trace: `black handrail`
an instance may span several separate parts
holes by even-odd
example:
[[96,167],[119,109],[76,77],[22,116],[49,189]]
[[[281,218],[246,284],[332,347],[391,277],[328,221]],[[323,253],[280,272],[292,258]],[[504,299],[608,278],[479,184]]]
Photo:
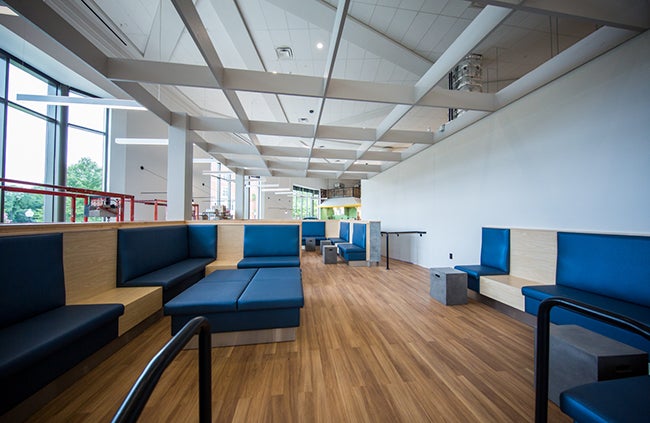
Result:
[[211,401],[212,397],[211,384],[211,338],[209,321],[204,316],[198,316],[189,321],[158,353],[149,363],[133,386],[112,420],[113,423],[136,422],[150,396],[157,384],[164,371],[197,332],[199,335],[199,421],[206,423],[211,421]]
[[650,340],[650,327],[625,316],[602,309],[585,303],[562,297],[550,297],[541,302],[538,309],[537,328],[536,364],[535,381],[536,394],[535,413],[535,423],[546,423],[548,411],[548,382],[550,323],[550,312],[553,307],[558,306],[620,328],[630,331]]
[[424,234],[426,234],[426,231],[382,231],[380,232],[381,236],[386,235],[386,269],[390,271],[389,264],[389,237],[392,233],[393,234],[397,235],[398,238],[400,234],[419,234],[420,238]]

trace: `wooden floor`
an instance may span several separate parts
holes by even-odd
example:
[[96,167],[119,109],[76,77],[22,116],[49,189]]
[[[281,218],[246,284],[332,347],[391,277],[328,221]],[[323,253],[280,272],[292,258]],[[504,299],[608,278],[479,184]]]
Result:
[[[471,300],[468,305],[446,307],[429,297],[429,269],[391,260],[391,267],[350,267],[345,264],[324,265],[316,252],[303,253],[302,265],[305,300],[296,342],[213,348],[213,421],[221,422],[532,422],[534,413],[533,369],[533,329],[481,303]],[[109,421],[140,372],[170,337],[169,319],[163,318],[34,415],[30,422],[100,422]],[[141,417],[140,422],[194,422],[198,420],[197,350],[183,351],[163,376]],[[549,422],[571,421],[550,402]]]

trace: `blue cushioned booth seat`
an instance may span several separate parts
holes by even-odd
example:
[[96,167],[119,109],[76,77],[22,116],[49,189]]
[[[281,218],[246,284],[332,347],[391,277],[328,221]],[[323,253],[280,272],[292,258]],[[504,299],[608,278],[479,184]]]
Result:
[[312,220],[308,221],[302,221],[302,245],[305,245],[305,238],[315,238],[315,245],[319,246],[321,241],[327,239],[325,235],[325,221],[315,221]]
[[300,229],[298,225],[244,225],[244,234],[243,259],[239,261],[237,267],[242,268],[283,267],[300,267],[300,254],[301,244],[299,235]]
[[118,318],[125,312],[122,304],[66,305],[62,248],[62,233],[31,236],[0,237],[0,267],[2,271],[2,283],[0,287],[0,385],[5,388],[0,396],[0,415],[4,413],[118,337]]
[[[650,326],[650,237],[557,232],[557,252],[556,285],[528,286],[522,288],[526,312],[536,315],[539,304],[543,299],[552,296],[560,296],[581,301],[628,317]],[[563,309],[558,309],[551,312],[551,322],[558,324],[577,324],[593,331],[646,351],[650,352],[650,342],[641,337]]]
[[210,274],[166,304],[163,313],[172,317],[172,334],[177,333],[189,320],[199,315],[205,316],[210,321],[212,333],[295,327],[300,326],[300,310],[304,305],[301,272],[300,268],[264,268],[256,269],[218,270]]
[[560,393],[560,409],[575,421],[582,423],[602,423],[606,422],[647,423],[650,419],[650,376],[638,376],[591,383],[575,387]]
[[333,243],[331,244],[345,243],[349,243],[349,222],[345,221],[341,221],[340,223],[339,221],[339,236],[337,237],[327,238]]
[[362,223],[354,223],[353,226],[352,239],[352,243],[347,243],[337,244],[339,253],[344,260],[349,261],[366,261],[366,224]]
[[467,273],[468,288],[480,293],[480,276],[497,275],[506,275],[509,273],[510,245],[510,230],[502,228],[482,228],[481,252],[479,265],[457,265],[453,268]]
[[168,301],[205,276],[205,266],[216,259],[217,233],[217,225],[173,225],[136,228],[126,228],[118,230],[118,253],[117,286],[161,286],[163,290],[163,303]]

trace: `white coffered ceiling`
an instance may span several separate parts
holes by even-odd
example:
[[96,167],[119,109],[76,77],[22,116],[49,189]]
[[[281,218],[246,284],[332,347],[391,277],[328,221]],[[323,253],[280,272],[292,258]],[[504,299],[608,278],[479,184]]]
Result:
[[[471,2],[462,0],[100,0],[46,0],[42,2],[6,1],[9,5],[40,28],[94,71],[112,96],[132,97],[169,124],[172,113],[187,113],[194,143],[236,172],[251,175],[364,179],[375,175],[578,66],[649,27],[650,11],[647,0],[608,1],[604,0],[512,0]],[[448,72],[469,52],[483,55],[483,93],[448,90]],[[448,123],[448,108],[468,110]],[[11,23],[3,17],[0,23],[11,29]],[[291,49],[291,57],[277,53]]]

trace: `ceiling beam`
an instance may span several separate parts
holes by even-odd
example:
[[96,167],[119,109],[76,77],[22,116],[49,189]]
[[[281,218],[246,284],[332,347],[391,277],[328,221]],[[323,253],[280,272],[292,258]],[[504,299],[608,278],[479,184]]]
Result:
[[646,0],[573,0],[569,1],[563,0],[483,0],[479,3],[504,7],[533,13],[591,21],[606,26],[616,27],[638,31],[644,31],[650,28],[650,3]]
[[[115,81],[127,81],[169,85],[173,85],[232,90],[307,97],[322,97],[324,78],[289,74],[274,74],[266,72],[224,68],[222,84],[217,83],[209,68],[204,66],[174,63],[108,58],[106,76]],[[490,93],[464,92],[436,87],[416,102],[414,87],[405,85],[339,79],[331,78],[326,96],[330,99],[396,104],[417,105],[421,106],[491,111],[495,111],[495,95]]]
[[[242,128],[236,119],[205,117],[189,117],[189,130],[216,132],[246,132],[250,134],[307,138],[313,136],[313,126],[308,124],[289,123],[262,121],[249,121],[248,128]],[[318,139],[328,139],[346,141],[367,141],[374,142],[379,140],[374,139],[375,130],[371,128],[357,128],[353,127],[320,125],[317,134]],[[432,144],[434,140],[433,133],[428,131],[416,131],[392,129],[386,133],[382,141],[398,143],[413,143]]]
[[345,23],[348,12],[350,0],[339,0],[330,39],[325,69],[326,73],[322,86],[322,95],[319,102],[318,112],[309,149],[309,154],[305,169],[305,177],[310,167],[312,153],[317,136],[318,131],[320,126],[325,106],[326,97],[331,81]]

